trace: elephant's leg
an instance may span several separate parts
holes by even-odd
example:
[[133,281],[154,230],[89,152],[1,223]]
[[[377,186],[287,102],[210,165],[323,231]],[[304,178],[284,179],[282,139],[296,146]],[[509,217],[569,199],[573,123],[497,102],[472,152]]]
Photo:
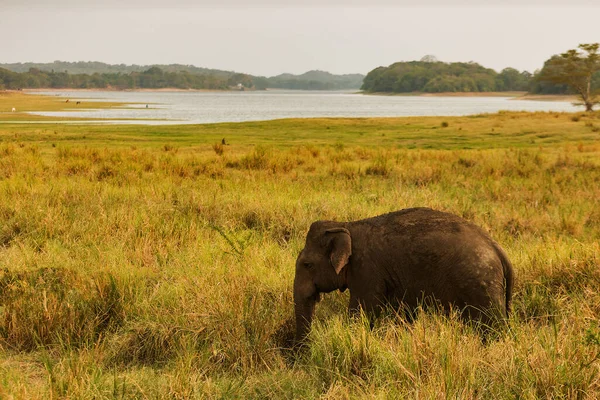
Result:
[[462,315],[463,319],[474,322],[485,332],[497,331],[505,328],[508,322],[505,311],[499,307],[490,306],[486,308],[480,308],[468,306],[463,310]]
[[362,310],[367,318],[371,329],[374,327],[374,322],[377,317],[381,314],[381,306],[380,302],[375,301],[371,296],[367,296],[367,299],[363,298],[359,298],[351,295],[348,310],[350,317],[354,318],[359,316]]
[[351,295],[349,304],[348,309],[348,313],[350,317],[356,317],[360,312],[361,306],[356,296]]

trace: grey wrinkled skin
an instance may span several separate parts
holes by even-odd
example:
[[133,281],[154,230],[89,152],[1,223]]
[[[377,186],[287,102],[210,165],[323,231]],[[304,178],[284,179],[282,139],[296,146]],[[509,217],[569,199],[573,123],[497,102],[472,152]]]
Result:
[[458,216],[425,208],[412,208],[353,222],[318,221],[312,224],[306,238],[306,245],[297,258],[294,285],[294,297],[296,321],[296,343],[301,342],[308,334],[319,294],[339,290],[350,290],[349,312],[354,313],[361,309],[371,316],[377,316],[384,307],[390,306],[403,311],[410,317],[421,305],[433,304],[445,311],[459,310],[464,319],[477,321],[488,327],[506,319],[510,310],[513,282],[513,268],[504,251],[480,228]]

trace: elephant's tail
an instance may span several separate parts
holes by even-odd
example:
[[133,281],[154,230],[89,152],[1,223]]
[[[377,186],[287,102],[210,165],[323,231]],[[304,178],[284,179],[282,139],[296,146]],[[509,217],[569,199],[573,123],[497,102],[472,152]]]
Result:
[[514,280],[513,266],[508,257],[502,248],[498,244],[494,243],[495,246],[503,267],[504,278],[505,284],[505,301],[506,313],[507,318],[511,310],[511,304],[513,288]]

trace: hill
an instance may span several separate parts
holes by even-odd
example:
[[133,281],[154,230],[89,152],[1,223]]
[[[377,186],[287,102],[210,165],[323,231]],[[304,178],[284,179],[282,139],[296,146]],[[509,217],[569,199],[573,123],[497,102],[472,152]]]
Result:
[[283,74],[269,78],[230,71],[212,69],[180,64],[141,65],[109,64],[93,61],[68,62],[62,61],[55,61],[51,63],[20,63],[0,64],[0,88],[12,89],[25,88],[110,88],[124,89],[172,87],[182,89],[225,89],[242,84],[244,88],[260,90],[270,88],[313,90],[339,90],[360,88],[364,75],[358,74],[336,75],[328,72],[315,70],[299,75]]
[[126,74],[133,72],[143,72],[153,67],[157,67],[166,72],[187,72],[195,74],[208,74],[224,76],[229,76],[235,72],[222,70],[197,67],[192,65],[174,64],[133,65],[119,64],[111,64],[95,61],[85,61],[71,62],[58,60],[51,63],[36,63],[32,62],[0,64],[0,67],[15,72],[28,72],[32,68],[48,72],[65,72],[71,74],[119,73]]
[[532,75],[526,71],[520,72],[512,68],[506,68],[500,73],[473,62],[466,63],[462,62],[453,63],[421,61],[413,61],[409,62],[398,62],[386,67],[379,67],[369,72],[365,78],[361,89],[367,92],[389,92],[393,93],[426,92],[432,93],[447,92],[482,92],[505,91],[525,91],[529,90]]
[[331,90],[358,89],[361,87],[364,77],[362,74],[355,74],[335,75],[328,72],[316,70],[312,70],[300,75],[283,74],[268,78],[268,87],[273,88],[293,89],[316,90]]

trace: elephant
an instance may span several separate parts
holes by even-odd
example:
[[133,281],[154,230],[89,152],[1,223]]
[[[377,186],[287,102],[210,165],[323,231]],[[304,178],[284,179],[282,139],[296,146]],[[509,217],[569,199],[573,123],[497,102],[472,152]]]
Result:
[[510,310],[513,285],[513,267],[503,249],[481,228],[455,215],[427,208],[411,208],[353,222],[317,221],[310,226],[305,245],[297,257],[293,293],[296,322],[295,344],[303,343],[309,331],[316,304],[320,299],[320,293],[328,293],[337,290],[350,292],[349,313],[354,314],[362,309],[368,317],[377,317],[383,309],[391,307],[407,316],[410,321],[420,307],[428,308],[427,303],[445,312],[458,309],[463,320],[476,322],[485,329],[507,320]]

